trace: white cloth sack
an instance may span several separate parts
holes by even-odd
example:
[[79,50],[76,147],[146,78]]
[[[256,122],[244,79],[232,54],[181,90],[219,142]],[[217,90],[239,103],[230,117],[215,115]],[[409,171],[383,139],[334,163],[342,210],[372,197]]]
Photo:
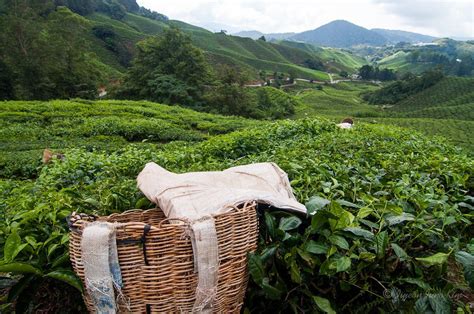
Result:
[[306,214],[306,208],[296,200],[286,173],[273,163],[262,163],[233,167],[223,171],[205,172],[196,172],[177,174],[170,172],[154,163],[148,163],[138,176],[137,181],[139,188],[149,200],[158,205],[168,218],[183,218],[188,220],[191,224],[194,259],[197,263],[198,281],[194,311],[207,313],[212,311],[211,307],[217,293],[218,257],[217,239],[213,216],[228,211],[232,210],[232,206],[236,206],[249,201],[267,204],[277,208]]
[[160,207],[168,218],[187,218],[191,220],[198,219],[206,215],[214,215],[229,210],[229,206],[242,204],[247,201],[255,201],[295,212],[306,213],[306,207],[299,203],[294,196],[286,173],[273,163],[260,163],[234,167],[222,171],[204,172],[194,172],[179,174],[172,173],[154,163],[148,163],[138,176],[137,180],[139,188],[148,199]]

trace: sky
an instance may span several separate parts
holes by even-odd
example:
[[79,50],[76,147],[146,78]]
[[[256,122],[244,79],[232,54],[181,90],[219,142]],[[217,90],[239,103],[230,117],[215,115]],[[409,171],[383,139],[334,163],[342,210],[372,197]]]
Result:
[[440,37],[474,37],[474,0],[326,0],[176,0],[136,0],[139,5],[166,15],[171,19],[179,20],[215,31],[224,29],[231,33],[243,30],[258,30],[265,33],[288,32],[299,32],[314,29],[333,20],[343,19],[367,28],[383,28],[410,31]]

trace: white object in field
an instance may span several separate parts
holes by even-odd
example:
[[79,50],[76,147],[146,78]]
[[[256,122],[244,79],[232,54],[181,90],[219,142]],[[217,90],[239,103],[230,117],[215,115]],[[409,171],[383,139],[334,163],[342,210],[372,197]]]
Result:
[[337,124],[338,127],[344,129],[349,129],[353,127],[353,124],[345,122]]
[[260,163],[233,167],[223,171],[195,172],[176,174],[168,171],[155,163],[148,163],[138,176],[137,181],[138,187],[150,201],[158,205],[168,218],[186,218],[190,220],[195,220],[207,215],[218,214],[230,210],[229,206],[242,204],[248,201],[255,201],[267,204],[278,208],[301,213],[306,213],[306,207],[296,200],[286,173],[274,163]]

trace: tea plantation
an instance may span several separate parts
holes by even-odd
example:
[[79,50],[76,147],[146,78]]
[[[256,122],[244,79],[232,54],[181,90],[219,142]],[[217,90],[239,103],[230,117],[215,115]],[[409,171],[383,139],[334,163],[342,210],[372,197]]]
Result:
[[[259,313],[316,312],[377,312],[410,311],[443,313],[455,311],[469,313],[469,303],[473,298],[474,279],[472,271],[474,263],[473,217],[474,199],[472,195],[474,161],[462,151],[439,139],[428,138],[416,132],[386,125],[359,124],[353,130],[341,130],[331,121],[321,118],[310,118],[293,121],[266,122],[206,114],[152,103],[112,101],[87,102],[86,101],[8,102],[2,104],[0,204],[0,259],[1,287],[5,287],[0,310],[7,312],[15,308],[17,312],[68,309],[72,312],[84,311],[80,295],[81,285],[70,269],[68,258],[68,232],[65,218],[73,211],[102,215],[134,208],[148,208],[152,206],[136,188],[135,177],[147,162],[154,161],[172,171],[217,170],[246,163],[274,161],[288,173],[298,200],[306,203],[311,215],[301,217],[278,211],[261,212],[259,250],[249,258],[251,278],[245,302],[245,311]],[[66,158],[44,165],[40,165],[41,151],[45,146],[60,150]]]
[[358,82],[345,82],[334,85],[324,85],[321,90],[306,86],[290,91],[300,102],[300,106],[296,106],[294,118],[313,116],[324,116],[333,120],[338,121],[347,116],[355,117],[357,121],[395,125],[415,129],[429,135],[442,136],[454,144],[463,147],[471,155],[474,151],[474,125],[473,121],[474,107],[474,78],[446,77],[438,83],[395,104],[387,105],[370,105],[362,99],[361,94],[379,89],[376,85]]
[[82,147],[87,150],[112,151],[125,146],[130,142],[147,143],[166,143],[174,140],[199,141],[206,139],[213,135],[230,132],[245,126],[255,125],[256,121],[238,118],[201,113],[175,106],[170,106],[147,102],[113,101],[94,101],[81,100],[69,101],[60,100],[48,102],[24,102],[18,101],[2,102],[0,108],[0,177],[7,178],[23,178],[36,177],[37,169],[40,164],[42,151],[46,148],[52,148],[58,150],[69,147]]

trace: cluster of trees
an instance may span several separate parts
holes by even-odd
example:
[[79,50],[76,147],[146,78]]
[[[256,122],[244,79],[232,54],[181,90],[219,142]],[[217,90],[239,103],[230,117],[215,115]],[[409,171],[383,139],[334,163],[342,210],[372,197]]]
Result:
[[137,46],[137,55],[128,71],[122,84],[115,94],[119,97],[129,99],[145,99],[162,103],[186,105],[192,107],[198,107],[202,105],[204,85],[209,81],[210,69],[201,50],[194,46],[189,37],[176,28],[172,28],[159,37],[152,37],[140,42]]
[[88,32],[88,24],[86,20],[65,7],[56,7],[52,1],[44,0],[6,0],[0,18],[0,66],[2,70],[0,76],[0,99],[43,99],[76,97],[89,98],[95,96],[98,84],[102,79],[102,74],[97,65],[98,61],[96,57],[90,53],[83,33]]
[[304,66],[314,70],[325,70],[324,65],[322,61],[318,59],[312,58],[307,58],[303,63]]
[[365,80],[376,80],[385,81],[396,80],[397,77],[395,72],[391,69],[385,69],[387,68],[381,69],[377,66],[365,65],[359,69],[359,73],[358,73],[361,78]]
[[[177,28],[171,28],[158,37],[153,37],[138,43],[138,52],[121,85],[113,93],[114,97],[126,99],[144,99],[161,103],[186,106],[195,109],[230,115],[237,115],[256,118],[275,118],[290,114],[294,110],[292,102],[281,101],[277,104],[264,93],[269,91],[258,91],[257,97],[253,97],[244,83],[248,81],[248,74],[235,67],[223,65],[213,70],[206,60],[203,51],[193,45],[191,39]],[[275,78],[280,79],[280,75],[275,73]]]
[[443,72],[438,69],[434,70],[431,70],[424,73],[420,76],[416,76],[412,74],[406,74],[401,79],[386,86],[381,89],[363,95],[363,98],[371,104],[394,104],[408,97],[432,86],[441,80],[444,76]]
[[[447,74],[459,76],[472,76],[474,73],[474,60],[473,56],[467,53],[459,54],[453,51],[450,56],[445,52],[446,48],[437,48],[420,50],[416,50],[410,53],[407,57],[408,60],[413,63],[428,63],[439,66]],[[434,50],[436,49],[443,49],[440,51]]]

